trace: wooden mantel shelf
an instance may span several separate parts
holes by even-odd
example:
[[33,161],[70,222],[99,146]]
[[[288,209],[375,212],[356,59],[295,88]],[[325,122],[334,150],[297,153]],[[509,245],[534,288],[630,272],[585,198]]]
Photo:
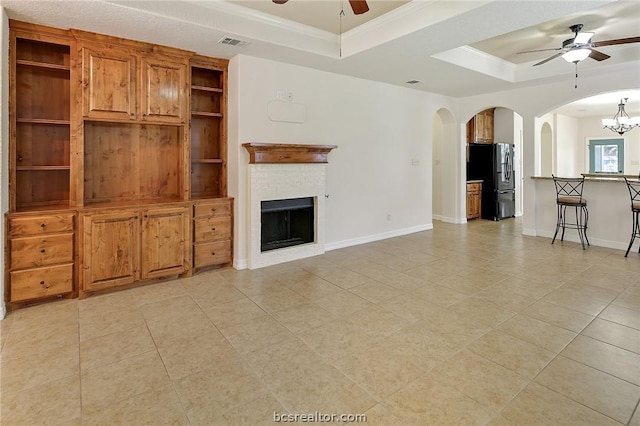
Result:
[[328,163],[327,157],[329,152],[338,147],[335,145],[316,145],[294,144],[266,143],[244,143],[243,145],[250,155],[249,164],[266,163]]

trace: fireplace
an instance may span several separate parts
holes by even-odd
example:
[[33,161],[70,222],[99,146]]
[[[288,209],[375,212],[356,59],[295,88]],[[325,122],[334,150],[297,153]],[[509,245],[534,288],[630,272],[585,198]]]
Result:
[[315,226],[314,215],[314,197],[305,197],[292,199],[261,201],[261,252],[262,252],[314,242],[314,230]]
[[[336,146],[284,144],[265,144],[247,143],[243,145],[249,153],[247,215],[248,234],[247,239],[247,267],[254,269],[317,255],[324,253],[325,233],[325,211],[328,196],[325,189],[326,178],[327,154]],[[266,244],[262,239],[266,236]]]

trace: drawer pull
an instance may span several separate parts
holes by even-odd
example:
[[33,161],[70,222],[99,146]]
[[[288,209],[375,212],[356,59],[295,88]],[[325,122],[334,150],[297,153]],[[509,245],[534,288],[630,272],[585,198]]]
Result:
[[216,209],[214,208],[211,209],[212,212],[216,212]]
[[49,289],[49,286],[45,284],[45,281],[40,281],[40,285],[44,287],[45,289]]
[[216,231],[216,228],[214,227],[213,226],[212,231]]
[[217,254],[214,252],[212,252],[211,255],[214,256]]
[[45,228],[46,227],[46,223],[41,223],[40,226],[41,228]]
[[40,253],[45,253],[46,251],[43,247],[41,250],[40,248]]

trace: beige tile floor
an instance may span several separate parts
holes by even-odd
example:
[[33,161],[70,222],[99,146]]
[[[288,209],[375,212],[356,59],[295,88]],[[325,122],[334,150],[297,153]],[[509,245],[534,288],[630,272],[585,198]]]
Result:
[[329,252],[325,255],[254,271],[217,270],[182,279],[80,300],[67,300],[13,311],[0,324],[1,425],[62,424],[110,425],[175,424],[216,425],[273,424],[275,415],[302,413],[366,414],[367,424],[614,425],[640,425],[640,257],[634,252],[626,260],[621,251],[592,247],[583,252],[577,244],[557,242],[553,247],[548,239],[523,237],[517,219],[500,222],[475,221],[465,225],[435,224],[435,230]]

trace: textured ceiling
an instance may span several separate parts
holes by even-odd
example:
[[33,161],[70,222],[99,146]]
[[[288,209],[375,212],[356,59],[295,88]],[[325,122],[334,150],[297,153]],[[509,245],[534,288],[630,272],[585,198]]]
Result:
[[[286,18],[243,6],[245,1],[193,0],[0,0],[9,18],[63,28],[74,28],[180,48],[215,57],[230,58],[243,54],[454,97],[465,97],[558,81],[573,89],[574,67],[559,58],[541,66],[531,66],[547,54],[516,55],[521,50],[555,47],[570,36],[566,27],[574,23],[584,23],[587,30],[595,32],[594,40],[636,36],[640,35],[640,2],[603,0],[416,0],[400,4],[391,1],[392,11],[374,17],[376,3],[370,2],[372,10],[366,22],[338,35],[333,32],[319,29],[336,22],[335,11],[327,17],[311,9],[311,5],[334,7],[338,1],[289,0],[285,5],[277,5],[268,0],[259,2],[281,14],[287,13],[295,7],[303,11]],[[632,45],[612,46],[601,49],[612,58],[602,62],[588,59],[580,63],[580,76],[606,76],[623,70],[640,69],[640,42]],[[246,47],[233,47],[217,43],[226,36],[248,41]],[[640,71],[637,80],[629,83],[630,88],[640,88]],[[345,0],[345,20],[353,16]],[[405,83],[414,79],[421,82],[410,86]]]
[[284,4],[277,4],[270,0],[231,0],[231,3],[313,27],[336,34],[350,30],[389,12],[394,9],[409,2],[411,0],[368,0],[369,11],[363,14],[355,15],[350,6],[348,0],[290,0]]

